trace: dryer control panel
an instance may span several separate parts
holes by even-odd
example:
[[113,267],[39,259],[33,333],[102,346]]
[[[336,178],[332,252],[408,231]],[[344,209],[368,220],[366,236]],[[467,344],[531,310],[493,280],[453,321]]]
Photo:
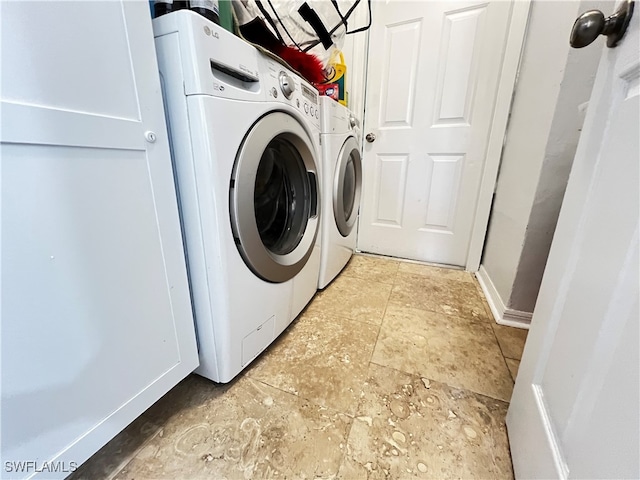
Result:
[[321,125],[321,133],[326,134],[345,134],[349,133],[360,134],[360,122],[355,115],[346,107],[334,100],[326,96],[322,96],[319,101]]
[[267,99],[273,101],[281,102],[292,106],[298,110],[302,116],[316,128],[320,129],[320,118],[319,95],[316,89],[298,75],[288,69],[276,61],[263,55],[266,73],[261,80],[263,82],[267,95]]

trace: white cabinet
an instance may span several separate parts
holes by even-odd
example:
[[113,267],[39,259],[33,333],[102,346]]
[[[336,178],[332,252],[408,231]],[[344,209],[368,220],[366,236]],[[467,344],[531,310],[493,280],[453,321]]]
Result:
[[197,366],[198,359],[181,235],[148,3],[144,2],[43,2],[1,2],[1,128],[0,132],[1,230],[2,478],[23,478],[52,465],[59,472],[40,475],[47,478],[64,477],[75,463],[84,461]]

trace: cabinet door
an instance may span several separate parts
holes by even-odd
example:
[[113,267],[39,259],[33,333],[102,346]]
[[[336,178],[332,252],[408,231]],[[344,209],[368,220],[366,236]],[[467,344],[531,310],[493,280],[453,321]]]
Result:
[[144,2],[1,2],[1,53],[2,63],[0,152],[1,198],[1,252],[2,476],[24,478],[45,467],[45,478],[65,477],[75,463],[84,461],[197,366],[197,351],[174,184],[148,4]]

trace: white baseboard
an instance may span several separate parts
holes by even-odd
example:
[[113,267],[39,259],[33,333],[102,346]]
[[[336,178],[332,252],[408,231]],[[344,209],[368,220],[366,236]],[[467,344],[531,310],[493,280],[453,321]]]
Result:
[[529,329],[532,313],[516,310],[506,307],[495,286],[488,275],[482,264],[476,274],[476,276],[489,305],[496,323],[507,326],[525,329]]
[[509,308],[506,308],[505,312],[504,312],[502,317],[502,321],[497,323],[504,325],[506,325],[520,328],[529,329],[532,317],[532,312],[527,312],[521,311]]

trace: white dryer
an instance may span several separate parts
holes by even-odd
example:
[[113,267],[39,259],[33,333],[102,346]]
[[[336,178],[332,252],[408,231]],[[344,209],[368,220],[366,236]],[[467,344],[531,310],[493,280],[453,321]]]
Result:
[[321,117],[321,126],[323,209],[321,243],[322,252],[318,288],[323,289],[336,277],[345,266],[355,251],[357,230],[356,223],[360,202],[362,179],[362,166],[360,148],[360,137],[357,131],[357,120],[346,107],[327,97],[322,97],[320,101]]
[[154,31],[169,126],[199,349],[200,366],[195,372],[217,382],[229,382],[281,333],[316,292],[319,267],[319,157],[318,153],[319,117],[316,91],[278,63],[265,57],[250,45],[195,13],[183,10],[154,19]]

